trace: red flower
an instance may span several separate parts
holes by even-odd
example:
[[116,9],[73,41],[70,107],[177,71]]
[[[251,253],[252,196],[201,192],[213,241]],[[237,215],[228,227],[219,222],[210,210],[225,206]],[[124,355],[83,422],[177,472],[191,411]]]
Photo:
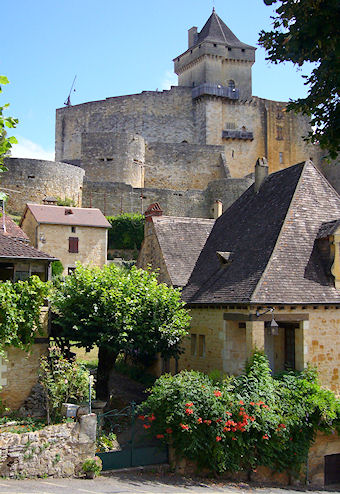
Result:
[[254,406],[256,404],[254,402],[250,402],[250,405]]
[[291,441],[293,441],[293,438],[291,437],[288,439]]
[[163,434],[157,434],[156,437],[157,439],[161,439],[165,437],[164,436]]
[[215,389],[214,394],[216,397],[220,397],[222,395],[221,391],[217,390],[216,391]]
[[192,407],[193,405],[193,403],[191,402],[188,403],[187,402],[185,406],[188,407]]
[[188,430],[189,428],[189,426],[185,424],[180,423],[181,428],[184,430]]
[[139,415],[138,418],[139,419],[144,421],[145,420],[145,416],[143,415]]
[[234,437],[232,437],[232,440],[236,440],[236,438]]
[[223,419],[220,418],[216,419],[216,423],[220,423],[222,420]]
[[225,427],[224,426],[223,431],[228,432],[231,430],[230,427]]
[[262,407],[268,409],[269,409],[269,406],[264,404],[263,403]]
[[279,424],[279,426],[277,427],[285,429],[286,428],[285,424]]
[[204,420],[204,424],[205,423],[208,425],[210,425],[212,421],[210,420]]
[[172,432],[173,432],[171,428],[167,428],[166,431],[167,434],[172,434]]
[[232,416],[232,413],[230,412],[226,412],[226,415],[231,416]]
[[255,417],[251,416],[249,418],[253,423],[255,421]]
[[201,417],[197,419],[197,423],[201,424],[202,422],[202,418]]
[[148,418],[149,421],[151,422],[155,420],[156,418],[152,412],[152,415],[149,417]]
[[185,413],[189,415],[192,414],[193,414],[193,410],[189,408],[188,407],[185,411]]
[[244,405],[244,403],[241,399],[239,402],[240,405]]
[[145,424],[143,424],[143,427],[146,429],[148,429],[152,426]]
[[221,441],[223,439],[219,436],[217,436],[216,439],[217,442]]
[[264,436],[263,434],[263,439],[268,440],[269,438],[269,437],[266,433]]

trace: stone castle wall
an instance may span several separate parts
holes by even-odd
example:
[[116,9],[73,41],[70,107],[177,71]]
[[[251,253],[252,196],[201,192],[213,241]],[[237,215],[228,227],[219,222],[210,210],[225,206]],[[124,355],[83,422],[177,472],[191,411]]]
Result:
[[84,171],[80,168],[64,163],[42,160],[19,158],[7,158],[5,161],[8,171],[1,176],[1,187],[5,189],[12,189],[12,191],[8,191],[9,198],[7,207],[11,212],[22,213],[27,202],[34,202],[41,203],[43,199],[47,196],[66,198],[72,199],[77,205],[81,206],[82,202],[82,190]]

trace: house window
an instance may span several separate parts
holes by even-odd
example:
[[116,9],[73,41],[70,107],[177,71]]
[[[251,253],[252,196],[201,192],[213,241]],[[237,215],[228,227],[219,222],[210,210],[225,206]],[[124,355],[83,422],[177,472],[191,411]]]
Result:
[[294,370],[295,368],[295,328],[290,326],[286,325],[285,330],[285,341],[284,339],[285,347],[285,360],[284,364],[285,370]]
[[69,237],[69,252],[72,253],[78,253],[79,251],[79,241],[78,237]]
[[205,335],[199,335],[199,339],[198,352],[199,357],[205,357]]
[[68,267],[68,275],[69,275],[73,274],[76,268],[74,267]]
[[277,126],[277,140],[283,140],[283,127],[279,126]]
[[76,233],[76,227],[74,226],[71,227],[71,232],[74,233]]
[[281,165],[284,161],[283,160],[283,152],[279,152],[279,162]]
[[192,356],[196,356],[197,352],[197,335],[195,334],[191,334],[191,354]]

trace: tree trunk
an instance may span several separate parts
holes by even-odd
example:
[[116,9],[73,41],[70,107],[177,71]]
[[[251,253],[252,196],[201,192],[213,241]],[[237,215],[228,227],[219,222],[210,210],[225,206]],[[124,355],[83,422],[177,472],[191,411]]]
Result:
[[107,401],[109,398],[109,378],[111,371],[114,367],[117,356],[117,353],[113,352],[109,347],[104,346],[100,346],[98,353],[98,364],[96,386],[96,399],[98,400]]

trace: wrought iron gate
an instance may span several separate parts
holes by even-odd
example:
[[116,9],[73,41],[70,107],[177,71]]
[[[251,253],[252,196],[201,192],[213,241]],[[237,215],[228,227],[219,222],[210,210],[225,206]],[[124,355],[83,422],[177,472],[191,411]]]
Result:
[[163,464],[168,462],[168,448],[163,445],[160,441],[147,436],[141,424],[137,423],[136,418],[136,407],[135,403],[131,403],[130,405],[120,410],[111,410],[98,416],[98,431],[106,433],[113,432],[117,435],[117,439],[119,444],[119,450],[103,453],[97,453],[103,463],[103,470],[109,470],[150,465],[159,464]]

